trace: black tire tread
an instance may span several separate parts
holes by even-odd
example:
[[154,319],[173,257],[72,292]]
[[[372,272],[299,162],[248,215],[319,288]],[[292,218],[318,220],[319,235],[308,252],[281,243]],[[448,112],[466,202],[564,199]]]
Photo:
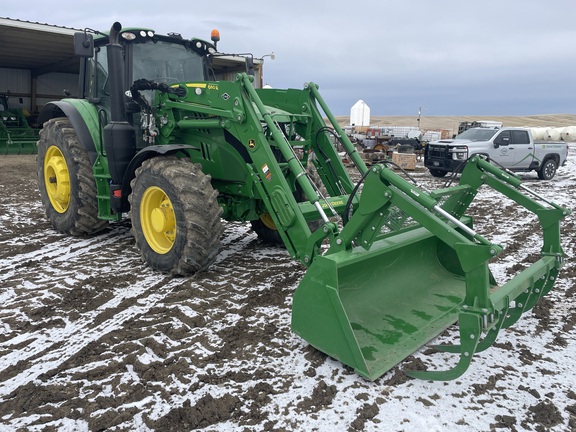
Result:
[[[41,198],[48,218],[56,230],[63,233],[75,236],[89,235],[102,230],[108,226],[108,221],[98,219],[98,209],[96,184],[88,154],[80,142],[68,118],[60,117],[48,120],[40,132],[40,138],[37,143],[38,151],[37,165],[38,171],[38,181]],[[58,146],[65,158],[70,177],[71,196],[69,209],[64,213],[58,213],[53,207],[48,197],[44,181],[44,159],[47,149],[53,145]]]
[[[133,193],[128,197],[131,206],[130,215],[132,222],[131,232],[144,259],[152,268],[177,276],[185,276],[200,271],[206,270],[214,261],[221,248],[220,240],[223,232],[223,226],[220,218],[222,210],[217,201],[218,191],[212,188],[210,176],[203,173],[200,164],[194,164],[189,160],[170,157],[156,157],[145,161],[136,171],[135,177],[131,183]],[[181,207],[185,220],[177,222],[181,231],[180,224],[184,223],[185,243],[181,251],[169,265],[159,263],[157,255],[147,244],[139,222],[135,218],[139,217],[140,196],[135,196],[134,191],[143,177],[149,176],[163,178],[174,188],[178,203]]]
[[[545,160],[541,167],[541,169],[537,172],[539,179],[544,180],[548,180],[552,179],[555,175],[558,167],[558,164],[554,158],[550,158]],[[552,175],[547,174],[547,166],[551,163],[555,164],[554,165],[554,169]]]

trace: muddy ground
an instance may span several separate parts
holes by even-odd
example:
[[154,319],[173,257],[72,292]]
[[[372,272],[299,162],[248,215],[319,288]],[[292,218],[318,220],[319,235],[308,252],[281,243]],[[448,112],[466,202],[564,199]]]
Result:
[[[146,269],[130,235],[128,221],[111,224],[106,232],[87,238],[72,238],[56,233],[45,219],[37,190],[35,156],[4,156],[0,158],[0,183],[3,193],[0,211],[0,430],[45,431],[185,431],[189,430],[278,431],[422,431],[462,430],[561,431],[576,430],[576,316],[574,255],[576,239],[573,215],[563,223],[563,245],[568,258],[553,292],[513,327],[502,332],[493,348],[477,355],[466,375],[447,383],[412,380],[401,371],[416,367],[445,368],[455,364],[453,356],[422,348],[375,382],[366,381],[348,368],[317,351],[289,331],[292,293],[306,270],[282,249],[263,245],[245,224],[228,224],[223,237],[224,250],[210,270],[189,278],[171,278]],[[540,245],[534,223],[513,205],[489,191],[478,198],[474,211],[480,233],[506,246],[510,253],[492,269],[498,281],[504,281],[533,261]],[[551,182],[539,181],[534,173],[522,176],[529,187],[569,208],[573,207],[576,195],[575,154],[573,148],[570,161]],[[431,178],[419,165],[413,175],[426,187],[442,187],[443,180]],[[455,326],[440,337],[441,341],[454,341],[458,330]]]

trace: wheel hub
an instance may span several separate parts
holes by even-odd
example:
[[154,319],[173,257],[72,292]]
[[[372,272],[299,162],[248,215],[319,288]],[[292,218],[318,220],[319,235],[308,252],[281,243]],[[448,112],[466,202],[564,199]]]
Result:
[[273,220],[271,215],[269,213],[265,213],[265,214],[260,215],[260,219],[266,227],[273,230],[277,230],[277,228]]
[[165,254],[170,251],[174,243],[176,235],[176,218],[172,204],[166,193],[159,187],[153,186],[146,189],[142,197],[140,208],[140,220],[144,236],[148,244],[153,250],[159,254]]
[[45,186],[48,197],[54,209],[59,213],[64,213],[68,208],[70,201],[70,177],[65,158],[59,148],[55,146],[48,147],[44,161],[44,174]]
[[158,233],[166,232],[174,230],[175,225],[174,214],[172,209],[169,205],[153,209],[151,215],[151,222],[152,228]]

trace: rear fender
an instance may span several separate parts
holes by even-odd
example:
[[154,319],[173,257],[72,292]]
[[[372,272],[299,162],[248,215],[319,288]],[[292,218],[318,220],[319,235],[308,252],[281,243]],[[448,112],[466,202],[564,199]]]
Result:
[[68,118],[72,125],[81,143],[87,152],[92,166],[97,159],[98,153],[95,143],[101,144],[101,136],[96,107],[85,100],[77,99],[63,99],[60,101],[56,101],[46,104],[39,115],[39,122],[42,124],[51,119],[64,116]]
[[547,153],[542,160],[542,165],[543,163],[550,159],[554,159],[559,167],[560,165],[560,155],[557,153]]
[[540,159],[534,159],[532,163],[530,164],[529,169],[537,171],[541,169],[541,168],[546,162],[547,161],[551,159],[555,160],[558,167],[561,165],[560,158],[560,156],[556,153],[549,153]]

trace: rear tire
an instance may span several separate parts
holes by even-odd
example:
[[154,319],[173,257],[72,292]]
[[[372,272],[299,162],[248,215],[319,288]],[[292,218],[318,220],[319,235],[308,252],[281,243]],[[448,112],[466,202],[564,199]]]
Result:
[[80,142],[68,118],[55,118],[46,122],[40,133],[40,138],[37,144],[38,149],[37,164],[38,182],[40,194],[48,219],[56,230],[62,233],[77,236],[91,234],[105,228],[109,222],[98,219],[98,209],[96,185],[90,161],[87,152]]
[[552,179],[555,175],[558,165],[555,159],[551,158],[546,160],[543,164],[541,168],[538,172],[538,177],[543,180],[548,180]]
[[220,240],[223,230],[220,218],[222,211],[217,202],[218,191],[213,189],[210,176],[203,173],[199,164],[193,164],[190,160],[167,157],[156,157],[145,161],[136,171],[136,175],[131,184],[132,192],[129,198],[131,206],[132,233],[144,260],[152,269],[178,276],[183,276],[207,269],[214,261],[221,248]]
[[430,174],[434,177],[441,178],[445,177],[447,175],[447,171],[440,170],[434,169],[429,169]]

